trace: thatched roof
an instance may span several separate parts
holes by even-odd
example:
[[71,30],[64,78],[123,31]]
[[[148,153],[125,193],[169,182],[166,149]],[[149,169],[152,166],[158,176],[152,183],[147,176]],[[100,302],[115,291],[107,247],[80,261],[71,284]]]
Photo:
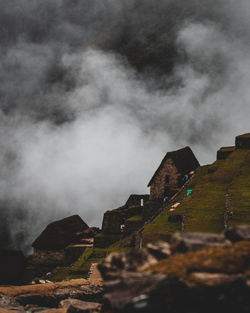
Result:
[[152,184],[155,178],[158,174],[164,165],[167,160],[168,159],[172,159],[179,173],[183,175],[188,173],[196,169],[200,166],[200,165],[190,147],[188,147],[188,146],[176,151],[168,152],[165,156],[160,165],[151,179],[148,185],[148,188]]
[[45,229],[33,243],[32,245],[35,249],[46,250],[59,250],[64,248],[73,242],[77,237],[77,233],[83,232],[90,227],[82,220],[80,216],[74,215],[69,217],[50,223]]

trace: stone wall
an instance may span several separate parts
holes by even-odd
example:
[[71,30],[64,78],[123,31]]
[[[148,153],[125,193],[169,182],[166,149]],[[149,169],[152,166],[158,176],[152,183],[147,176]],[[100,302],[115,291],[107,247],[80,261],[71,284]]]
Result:
[[236,140],[236,149],[250,149],[250,132],[249,134],[241,135],[242,136],[237,136],[235,142]]
[[102,226],[102,232],[106,234],[120,234],[121,232],[121,225],[124,225],[126,220],[134,216],[142,214],[142,211],[143,207],[139,206],[131,206],[127,207],[126,205],[114,210],[108,211],[104,214]]
[[[179,174],[172,160],[171,159],[167,159],[166,161],[155,177],[150,187],[150,200],[152,200],[164,198],[165,194],[165,187],[168,186],[170,190],[173,189],[177,189],[178,187],[178,178]],[[170,178],[168,184],[166,184],[166,177],[168,174]]]
[[52,251],[40,250],[35,249],[30,262],[34,265],[54,266],[61,266],[65,265],[66,256],[65,255],[65,250],[57,250]]
[[142,227],[144,223],[142,219],[143,218],[137,218],[139,219],[134,218],[134,219],[132,218],[127,220],[126,219],[125,226],[125,236],[127,236],[131,234],[137,230],[141,227]]
[[125,207],[122,208],[116,209],[117,210],[108,211],[104,214],[102,226],[102,232],[108,234],[117,234],[121,233],[121,231],[120,227],[125,221],[123,209],[124,211]]
[[97,248],[103,248],[101,249],[107,248],[124,237],[123,236],[122,234],[108,234],[100,233],[102,234],[98,234],[94,239],[94,247]]
[[217,160],[223,160],[227,159],[227,158],[235,149],[234,145],[233,147],[225,147],[219,148],[221,149],[217,151]]
[[132,194],[127,201],[126,204],[127,207],[134,206],[141,206],[141,200],[143,200],[143,204],[144,203],[149,200],[149,195],[136,195]]

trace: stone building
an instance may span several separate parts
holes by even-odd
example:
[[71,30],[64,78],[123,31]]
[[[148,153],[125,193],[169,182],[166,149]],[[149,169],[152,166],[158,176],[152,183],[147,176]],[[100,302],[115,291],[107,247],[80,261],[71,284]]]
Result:
[[217,152],[217,160],[223,160],[227,159],[230,154],[235,151],[235,146],[231,146],[227,147],[224,147],[220,148]]
[[250,149],[250,133],[246,133],[248,134],[244,134],[236,137],[235,143],[236,145],[236,149]]
[[131,194],[125,205],[128,207],[137,206],[143,206],[149,199],[149,195],[147,194],[141,194],[139,195],[135,194]]
[[106,234],[121,234],[123,231],[127,220],[132,217],[143,214],[142,213],[142,208],[143,210],[144,205],[149,199],[149,195],[141,194],[140,195],[132,194],[128,199],[124,206],[120,207],[116,209],[105,212],[103,219],[102,228],[102,232]]
[[66,248],[70,244],[71,244],[79,238],[79,234],[84,232],[89,228],[87,224],[83,221],[79,215],[75,215],[50,223],[38,237],[33,243],[32,246],[35,251],[44,250],[48,251],[49,250],[60,250]]
[[126,208],[127,207],[123,206],[116,209],[107,211],[104,213],[102,225],[102,232],[106,234],[120,234],[122,229],[121,226],[124,225],[126,217],[125,216],[125,212]]
[[34,248],[34,252],[31,259],[30,258],[29,263],[33,266],[43,265],[44,267],[48,267],[49,271],[57,266],[65,266],[70,264],[78,259],[80,255],[85,251],[86,245],[82,244],[82,240],[85,236],[85,233],[91,231],[87,224],[83,221],[79,215],[74,215],[60,220],[55,221],[49,224],[37,238],[33,243],[32,246]]
[[173,196],[183,185],[189,177],[191,172],[195,170],[199,167],[199,163],[195,156],[190,147],[186,147],[179,150],[170,152],[167,153],[147,186],[150,187],[150,200],[162,199]]

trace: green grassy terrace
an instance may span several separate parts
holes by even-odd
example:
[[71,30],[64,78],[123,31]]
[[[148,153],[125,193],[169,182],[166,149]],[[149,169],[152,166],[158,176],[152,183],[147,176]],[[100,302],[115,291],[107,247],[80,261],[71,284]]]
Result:
[[87,248],[84,252],[74,264],[70,266],[66,267],[62,267],[58,268],[50,280],[55,281],[59,281],[83,278],[87,279],[90,267],[94,263],[98,263],[102,262],[107,255],[112,252],[124,252],[128,251],[129,247],[126,247],[127,243],[130,238],[126,237],[118,241],[109,247],[107,248]]
[[[144,247],[148,242],[152,242],[160,240],[168,240],[173,233],[183,230],[186,232],[198,232],[221,233],[224,229],[224,215],[226,207],[226,199],[229,199],[228,206],[228,210],[233,212],[233,216],[229,217],[227,222],[228,226],[250,224],[250,150],[236,150],[225,160],[219,160],[210,165],[201,167],[182,193],[177,197],[175,202],[167,206],[163,212],[151,223],[147,224],[142,234],[143,243]],[[96,237],[107,243],[107,247],[101,248],[87,248],[80,258],[71,267],[58,268],[52,279],[55,281],[67,280],[80,277],[87,278],[90,267],[92,263],[100,263],[110,252],[124,252],[130,249],[129,247],[132,236],[124,238],[119,235],[108,235],[100,233]],[[169,216],[174,214],[185,216],[183,226],[181,222],[168,222]],[[138,215],[130,218],[128,221],[131,225],[142,222],[142,216]],[[177,202],[181,202],[174,213],[169,211],[172,205]],[[187,189],[192,189],[191,195],[187,197]]]
[[182,227],[181,222],[169,222],[168,217],[172,214],[179,214],[185,216],[184,223],[184,232],[202,232],[219,233],[224,230],[224,214],[226,206],[226,194],[229,194],[229,210],[233,212],[233,216],[228,219],[228,226],[237,225],[250,224],[250,150],[236,150],[225,160],[221,160],[217,161],[211,165],[201,167],[195,176],[190,182],[187,188],[193,190],[191,195],[188,197],[185,189],[175,201],[181,203],[174,213],[170,213],[171,204],[155,219],[153,223],[147,225],[143,233],[143,245],[150,241],[163,240],[167,239],[171,234],[177,231],[181,231]]

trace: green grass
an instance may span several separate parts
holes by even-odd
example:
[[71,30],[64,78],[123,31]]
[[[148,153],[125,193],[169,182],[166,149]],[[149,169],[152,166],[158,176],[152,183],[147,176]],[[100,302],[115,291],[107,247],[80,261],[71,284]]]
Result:
[[238,174],[233,181],[233,182],[229,191],[231,196],[231,205],[230,209],[233,213],[233,217],[229,221],[228,225],[230,226],[250,224],[250,151],[242,164]]
[[[220,160],[208,166],[201,167],[194,178],[186,188],[193,190],[191,196],[187,196],[185,190],[179,195],[176,201],[181,203],[174,213],[169,213],[170,205],[155,219],[153,223],[147,225],[144,230],[143,235],[143,245],[150,241],[165,240],[173,233],[177,231],[181,231],[181,223],[168,222],[168,218],[170,214],[179,214],[185,216],[184,231],[189,232],[198,232],[219,233],[223,231],[224,227],[224,216],[226,197],[228,190],[232,198],[232,210],[235,214],[230,222],[231,225],[250,224],[250,150],[236,150],[225,160]],[[209,173],[210,168],[216,169],[215,172]]]
[[127,220],[127,221],[132,222],[139,222],[143,220],[142,215],[136,215],[138,216],[134,216],[128,219]]
[[[175,202],[181,202],[174,213],[169,212],[172,204],[168,205],[162,213],[151,223],[146,225],[142,235],[144,247],[149,242],[161,240],[168,240],[173,233],[182,230],[182,226],[180,222],[169,222],[168,219],[171,214],[178,214],[185,216],[185,226],[184,231],[189,232],[202,232],[219,233],[223,231],[224,227],[224,217],[226,194],[229,193],[231,197],[231,204],[229,209],[234,213],[232,218],[228,222],[228,226],[250,224],[250,150],[236,150],[225,160],[219,160],[210,165],[204,166],[200,168],[185,190],[176,198]],[[99,234],[98,237],[104,240],[110,240],[110,244],[105,248],[87,248],[83,254],[73,266],[65,268],[58,269],[52,280],[58,281],[67,279],[78,278],[87,278],[90,267],[92,263],[100,263],[110,252],[121,252],[130,250],[130,243],[132,236],[122,238],[121,235],[113,235]],[[142,216],[138,215],[129,219],[130,223],[142,222]],[[191,188],[193,191],[191,195],[187,197],[186,190]],[[216,170],[211,172],[211,168]]]
[[132,239],[132,235],[130,236],[125,237],[113,244],[109,247],[110,250],[115,252],[119,252],[119,250],[127,249],[131,246],[130,245]]
[[98,263],[102,262],[107,255],[113,252],[124,252],[130,249],[127,247],[122,247],[129,238],[127,237],[112,245],[108,248],[87,248],[77,261],[72,265],[68,267],[62,267],[58,268],[50,280],[54,281],[58,281],[74,279],[83,278],[87,279],[90,268],[93,263]]
[[95,238],[94,244],[96,247],[103,248],[107,248],[116,242],[118,242],[122,237],[122,235],[120,234],[111,234],[99,233]]
[[87,278],[88,272],[91,265],[88,261],[90,258],[93,252],[93,248],[87,248],[84,252],[79,258],[73,265],[73,266],[57,268],[56,273],[52,276],[51,280],[53,281],[57,281],[68,280],[78,278]]

